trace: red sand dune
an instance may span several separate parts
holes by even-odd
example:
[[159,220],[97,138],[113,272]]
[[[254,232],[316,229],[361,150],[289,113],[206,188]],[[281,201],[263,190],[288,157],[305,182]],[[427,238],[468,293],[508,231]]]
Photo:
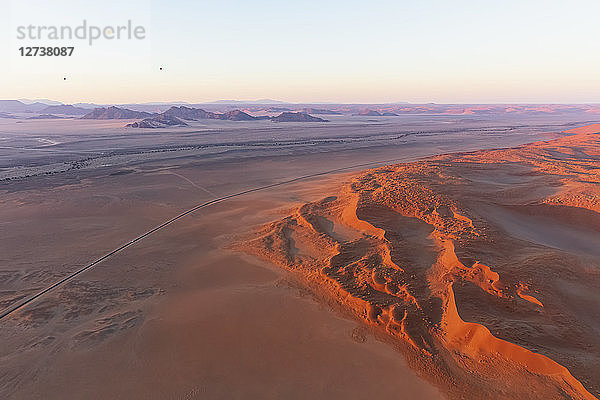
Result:
[[320,300],[366,324],[381,338],[399,347],[412,366],[454,398],[527,399],[593,399],[600,394],[600,176],[600,124],[569,130],[569,137],[512,148],[439,156],[423,161],[368,170],[355,177],[340,193],[334,193],[320,201],[306,204],[287,217],[263,227],[251,237],[239,242],[235,247],[286,268]]

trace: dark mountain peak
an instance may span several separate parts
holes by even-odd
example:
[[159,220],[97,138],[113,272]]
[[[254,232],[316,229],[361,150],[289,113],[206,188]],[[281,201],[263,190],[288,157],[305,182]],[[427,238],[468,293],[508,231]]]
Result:
[[175,117],[186,120],[212,119],[217,119],[217,114],[210,112],[208,112],[202,109],[189,107],[185,106],[173,106],[162,114],[166,116]]
[[172,126],[189,126],[189,125],[177,117],[161,114],[145,119],[144,120],[132,123],[126,125],[126,127],[141,128],[162,128]]
[[253,120],[257,119],[257,118],[248,114],[247,113],[240,110],[233,110],[219,115],[219,119],[225,120],[240,121],[246,121]]
[[129,119],[146,118],[152,116],[152,113],[131,110],[114,106],[111,106],[106,108],[104,107],[96,108],[87,114],[85,114],[81,119],[98,119],[102,120],[107,119]]
[[362,116],[383,116],[383,114],[375,110],[368,109],[364,109],[353,115]]
[[271,118],[272,121],[277,122],[328,122],[327,120],[317,117],[312,116],[306,113],[300,112],[284,112],[279,115]]

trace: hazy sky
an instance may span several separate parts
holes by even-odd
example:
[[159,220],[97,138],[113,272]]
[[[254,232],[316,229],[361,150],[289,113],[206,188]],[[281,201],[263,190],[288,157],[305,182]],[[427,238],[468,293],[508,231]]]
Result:
[[[341,1],[189,0],[106,0],[93,2],[77,0],[0,0],[0,48],[3,60],[0,81],[0,98],[49,98],[67,102],[114,103],[181,100],[197,102],[221,99],[246,99],[269,98],[299,102],[496,102],[600,102],[600,0],[514,0],[492,1],[445,0]],[[147,29],[144,40],[99,40],[91,46],[81,40],[17,40],[17,25],[81,25],[84,18],[89,25],[108,26],[126,24],[128,20]],[[39,45],[76,46],[73,57],[20,57],[18,47]]]

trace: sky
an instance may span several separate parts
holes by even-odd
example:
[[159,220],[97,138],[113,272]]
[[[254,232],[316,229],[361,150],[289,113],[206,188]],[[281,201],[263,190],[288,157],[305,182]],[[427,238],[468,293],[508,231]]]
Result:
[[[600,103],[600,0],[528,0],[476,1],[467,0],[375,1],[331,0],[277,1],[107,0],[92,2],[77,0],[0,0],[0,51],[3,61],[0,67],[0,99],[43,98],[66,102],[118,103],[170,101],[202,102],[223,99],[275,99],[293,102],[381,103],[392,102],[483,103]],[[18,26],[79,26],[83,22],[100,27],[123,25],[129,21],[145,30],[145,39],[96,40],[92,45],[81,39],[17,39]],[[20,55],[20,46],[74,46],[72,57],[25,57]]]

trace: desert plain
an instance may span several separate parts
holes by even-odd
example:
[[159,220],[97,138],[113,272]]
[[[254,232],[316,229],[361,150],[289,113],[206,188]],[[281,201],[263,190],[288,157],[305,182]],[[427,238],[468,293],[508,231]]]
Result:
[[598,193],[599,125],[579,115],[411,115],[377,118],[339,116],[323,126],[305,123],[274,124],[267,121],[202,123],[185,128],[134,130],[123,127],[123,121],[51,120],[0,120],[0,307],[8,310],[129,241],[193,207],[218,199],[132,244],[0,319],[0,397],[9,399],[152,398],[194,399],[366,398],[405,399],[481,398],[504,399],[592,399],[600,396],[600,229]]

